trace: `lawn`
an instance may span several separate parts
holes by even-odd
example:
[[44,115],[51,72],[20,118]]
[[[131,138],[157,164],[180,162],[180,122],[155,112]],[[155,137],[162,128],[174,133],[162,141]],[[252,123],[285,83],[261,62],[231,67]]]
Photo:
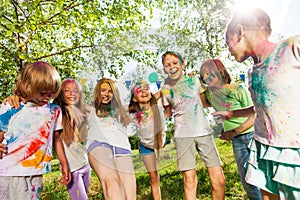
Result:
[[[166,145],[160,154],[160,163],[159,172],[161,176],[161,182],[162,200],[179,200],[184,199],[182,174],[176,168],[176,154],[173,143]],[[231,143],[226,142],[216,139],[216,143],[223,163],[223,168],[226,179],[226,200],[247,199],[240,182],[235,161],[233,155]],[[58,178],[61,176],[57,166],[59,161],[53,159],[53,172],[50,174],[44,175],[44,185],[42,193],[42,199],[48,200],[65,199],[70,199],[67,192],[66,188],[58,183]],[[138,150],[133,150],[133,159],[135,167],[137,183],[137,200],[151,200],[150,181],[143,164],[140,156]],[[211,189],[207,172],[205,167],[198,155],[197,158],[197,170],[198,182],[197,197],[201,200],[207,200],[211,199]],[[101,186],[99,181],[94,173],[92,173],[91,182],[89,190],[89,199],[99,200],[104,199],[101,189]]]

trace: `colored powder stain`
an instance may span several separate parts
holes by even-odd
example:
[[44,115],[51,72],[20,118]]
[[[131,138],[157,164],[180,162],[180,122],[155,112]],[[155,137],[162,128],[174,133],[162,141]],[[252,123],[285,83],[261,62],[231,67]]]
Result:
[[40,150],[38,151],[34,154],[35,156],[35,158],[34,159],[26,160],[22,162],[22,166],[26,167],[30,167],[41,168],[44,167],[39,164],[43,162],[43,161],[48,162],[50,162],[52,158],[53,157],[48,156],[44,156],[46,155]]
[[172,89],[170,89],[170,98],[173,99],[174,99],[174,90]]
[[189,88],[194,88],[195,84],[195,82],[193,78],[188,77],[187,80],[187,81]]
[[44,142],[38,139],[36,139],[32,141],[29,146],[26,153],[25,158],[25,159],[29,157],[34,153],[37,152],[37,151],[41,146],[45,144]]
[[255,100],[257,103],[258,104],[260,105],[269,107],[270,105],[270,101],[268,97],[269,93],[269,92],[266,88],[266,82],[263,75],[257,74],[260,72],[255,72],[257,73],[253,73],[252,78],[252,88],[254,92]]
[[9,148],[7,154],[13,154],[18,152],[18,151],[23,149],[25,145],[21,145],[23,146],[20,146],[14,150],[10,152],[9,153]]
[[197,112],[198,104],[195,105],[193,110],[195,115],[197,114]]
[[41,199],[41,196],[40,198],[42,189],[43,188],[39,187],[37,189],[37,199]]
[[17,136],[16,138],[13,134],[7,141],[7,145],[8,145],[15,142],[17,140]]
[[166,89],[162,89],[162,94],[165,95],[169,95],[170,94],[170,90]]
[[184,94],[179,95],[185,99],[191,99],[193,98]]
[[77,197],[79,198],[80,196],[80,191],[78,190],[76,190]]
[[38,134],[44,138],[48,138],[49,134],[48,130],[47,130],[43,127],[42,126],[39,130],[40,133]]

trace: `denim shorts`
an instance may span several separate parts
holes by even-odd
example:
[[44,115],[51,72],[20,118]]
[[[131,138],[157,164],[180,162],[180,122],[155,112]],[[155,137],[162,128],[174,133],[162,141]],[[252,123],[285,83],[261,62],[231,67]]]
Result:
[[147,155],[153,154],[154,153],[154,149],[153,149],[146,147],[140,143],[139,142],[140,151],[142,156]]

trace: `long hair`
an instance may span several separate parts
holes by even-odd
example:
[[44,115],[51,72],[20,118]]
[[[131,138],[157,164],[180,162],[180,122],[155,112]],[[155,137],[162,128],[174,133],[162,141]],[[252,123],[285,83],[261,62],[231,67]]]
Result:
[[[122,123],[126,127],[129,123],[129,119],[127,115],[124,107],[123,107],[119,92],[115,85],[114,81],[108,78],[101,78],[97,83],[94,90],[94,105],[97,117],[104,117],[108,115],[110,115],[118,119],[120,123]],[[112,90],[113,94],[113,96],[111,102],[107,105],[102,104],[102,99],[100,90],[103,83],[105,83],[109,84]]]
[[82,89],[78,82],[74,79],[68,78],[63,81],[61,85],[61,91],[58,96],[54,99],[54,103],[58,104],[61,107],[62,111],[62,116],[63,132],[61,133],[61,137],[64,142],[68,145],[70,145],[74,140],[75,136],[75,132],[78,131],[79,140],[82,142],[85,141],[86,133],[87,133],[86,126],[86,121],[85,121],[80,124],[77,123],[74,118],[70,112],[68,108],[69,104],[65,100],[63,92],[64,92],[64,88],[69,84],[74,84],[77,86],[79,94],[79,100],[77,104],[73,106],[75,106],[84,114],[87,112],[86,107],[83,101]]
[[17,78],[16,87],[15,85],[14,93],[18,96],[28,99],[32,98],[37,94],[38,94],[42,91],[52,91],[55,93],[54,96],[55,97],[58,95],[60,87],[60,77],[58,73],[54,67],[49,64],[45,62],[40,61],[36,61],[38,62],[29,63],[23,68]]
[[[157,105],[157,101],[154,95],[151,94],[150,105],[151,109],[153,113],[154,119],[154,144],[154,148],[157,149],[161,149],[163,145],[162,136],[163,126],[161,117],[158,106]],[[144,112],[137,101],[134,101],[136,87],[140,87],[143,85],[144,85],[148,86],[149,85],[142,82],[137,82],[131,91],[131,96],[129,106],[129,113],[131,113],[135,114],[135,118],[137,119],[138,123],[140,123],[142,119],[141,114],[142,113]]]

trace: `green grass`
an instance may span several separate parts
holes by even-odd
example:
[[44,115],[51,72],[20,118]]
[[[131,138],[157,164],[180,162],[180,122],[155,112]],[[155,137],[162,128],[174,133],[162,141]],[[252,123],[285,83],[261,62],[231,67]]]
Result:
[[[162,199],[165,200],[179,200],[184,199],[182,173],[177,170],[176,165],[176,152],[173,144],[169,144],[161,151],[160,156],[161,159],[160,164],[159,171],[161,178],[160,185],[161,183]],[[239,180],[237,169],[232,150],[231,143],[226,142],[216,139],[216,143],[223,163],[223,168],[226,179],[226,192],[225,190],[226,200],[230,200],[247,199],[246,195]],[[66,188],[58,183],[60,175],[58,168],[58,161],[53,159],[53,172],[50,174],[44,175],[44,183],[42,195],[42,199],[50,200],[63,199],[70,199]],[[133,161],[135,166],[137,185],[137,200],[150,200],[152,199],[150,187],[150,180],[140,156],[138,150],[133,150]],[[206,168],[197,154],[197,173],[198,179],[197,198],[201,200],[207,200],[211,199],[211,189]],[[94,200],[100,200],[104,199],[100,182],[93,171],[89,191],[89,199]]]

